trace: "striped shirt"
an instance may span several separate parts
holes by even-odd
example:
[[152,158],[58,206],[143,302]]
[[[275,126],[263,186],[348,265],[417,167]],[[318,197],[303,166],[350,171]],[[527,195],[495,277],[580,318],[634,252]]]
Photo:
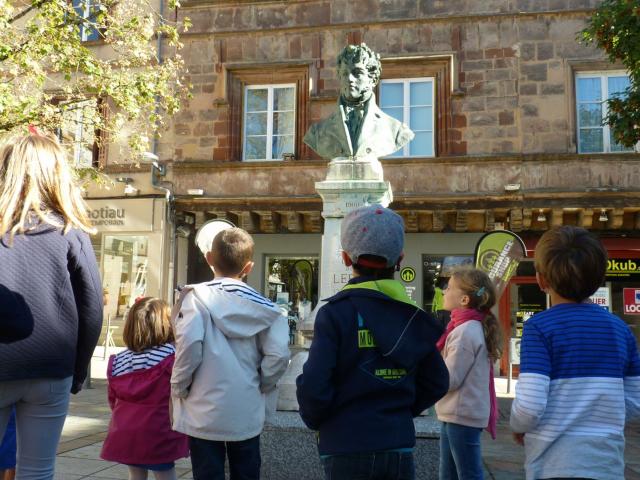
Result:
[[526,462],[526,479],[560,477],[581,477],[616,480],[624,477],[624,419],[640,415],[640,360],[635,339],[628,326],[621,320],[598,305],[582,303],[557,305],[532,317],[525,325],[521,345],[520,375],[511,412],[511,426],[515,432],[525,432]]
[[232,293],[261,305],[273,308],[275,308],[275,304],[261,295],[254,289],[242,281],[225,277],[215,279],[210,283],[207,286],[215,287],[226,292]]
[[127,349],[117,354],[114,358],[112,366],[112,374],[114,377],[136,371],[150,368],[156,365],[169,356],[175,353],[175,347],[171,344],[166,344],[149,348],[139,352],[134,352]]

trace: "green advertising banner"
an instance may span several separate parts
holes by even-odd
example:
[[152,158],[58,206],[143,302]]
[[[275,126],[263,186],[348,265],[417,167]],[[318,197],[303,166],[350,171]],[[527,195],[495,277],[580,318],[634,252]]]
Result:
[[485,271],[494,283],[496,290],[497,298],[500,298],[509,281],[515,273],[518,265],[521,260],[526,257],[526,249],[523,241],[515,233],[505,230],[496,230],[483,235],[477,243],[474,256],[476,268]]

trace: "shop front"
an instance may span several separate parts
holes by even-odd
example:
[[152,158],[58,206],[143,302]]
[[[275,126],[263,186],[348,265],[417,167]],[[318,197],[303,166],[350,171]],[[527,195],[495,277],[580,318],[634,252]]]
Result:
[[128,310],[137,298],[148,296],[167,298],[167,279],[165,274],[168,270],[168,253],[165,226],[165,215],[166,203],[164,199],[154,198],[87,199],[90,220],[98,232],[92,238],[92,242],[102,277],[106,331],[110,333],[117,345],[121,346],[122,327]]
[[[607,249],[609,258],[604,284],[591,296],[591,301],[603,307],[622,319],[629,325],[637,340],[640,344],[640,239],[616,238],[602,238],[603,243]],[[519,265],[516,276],[512,278],[500,301],[499,314],[504,336],[504,351],[500,366],[501,374],[506,376],[511,364],[514,376],[518,374],[519,358],[519,344],[524,325],[531,316],[550,307],[548,295],[540,290],[536,281],[533,255],[537,239],[527,239],[526,242],[529,258]]]

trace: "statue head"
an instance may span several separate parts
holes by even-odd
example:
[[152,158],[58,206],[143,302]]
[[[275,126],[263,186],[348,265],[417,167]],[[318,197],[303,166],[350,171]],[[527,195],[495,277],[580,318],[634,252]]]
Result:
[[348,45],[339,54],[337,60],[337,67],[340,84],[341,97],[350,102],[358,102],[367,100],[371,95],[380,78],[381,70],[380,55],[372,51],[365,43],[358,45]]

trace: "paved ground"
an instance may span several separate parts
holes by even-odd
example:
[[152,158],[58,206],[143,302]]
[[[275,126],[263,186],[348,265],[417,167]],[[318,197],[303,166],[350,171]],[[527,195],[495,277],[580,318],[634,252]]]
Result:
[[[59,447],[56,468],[56,479],[74,480],[79,479],[127,479],[127,467],[99,460],[99,452],[107,430],[110,413],[106,397],[106,382],[104,378],[105,363],[101,357],[95,357],[92,365],[93,377],[103,377],[92,379],[92,388],[83,390],[80,394],[72,397],[71,405]],[[512,441],[508,426],[508,414],[511,403],[510,395],[506,391],[506,382],[499,378],[495,384],[500,396],[500,418],[498,426],[498,440],[492,441],[487,433],[483,439],[483,455],[486,479],[501,480],[517,480],[524,479],[523,468],[523,450]],[[625,454],[627,468],[625,474],[626,480],[640,480],[640,422],[627,427],[627,446]],[[182,460],[177,463],[177,471],[180,478],[192,479],[189,460]]]

